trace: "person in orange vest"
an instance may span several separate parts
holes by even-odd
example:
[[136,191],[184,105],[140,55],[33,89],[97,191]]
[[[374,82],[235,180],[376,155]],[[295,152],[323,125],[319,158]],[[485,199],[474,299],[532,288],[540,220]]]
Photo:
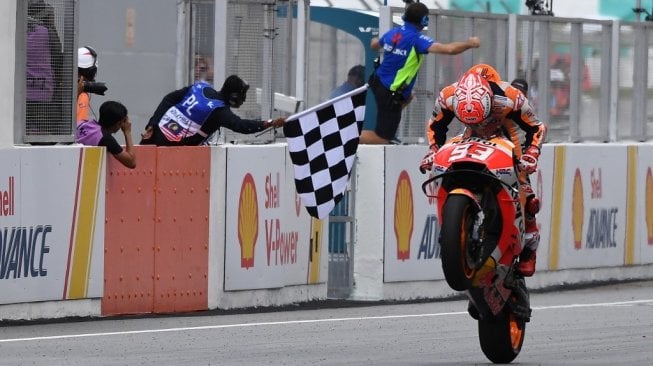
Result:
[[98,63],[97,52],[88,46],[78,48],[78,66],[77,109],[76,119],[78,125],[85,121],[90,120],[92,111],[90,105],[91,93],[101,95],[107,90],[105,83],[95,81]]

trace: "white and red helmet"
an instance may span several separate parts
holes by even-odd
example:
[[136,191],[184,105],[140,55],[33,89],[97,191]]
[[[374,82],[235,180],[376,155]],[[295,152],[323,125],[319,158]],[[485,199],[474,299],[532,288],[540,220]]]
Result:
[[466,72],[460,79],[457,84],[453,101],[454,114],[462,123],[470,127],[486,122],[491,115],[493,100],[493,92],[487,80],[477,73],[471,72]]

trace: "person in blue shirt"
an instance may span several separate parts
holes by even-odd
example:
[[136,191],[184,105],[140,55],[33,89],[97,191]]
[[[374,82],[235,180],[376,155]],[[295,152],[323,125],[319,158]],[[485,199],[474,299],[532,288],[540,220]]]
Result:
[[365,84],[365,67],[361,65],[356,65],[351,68],[348,73],[347,80],[342,84],[336,88],[331,91],[329,98],[331,99],[344,94],[362,86]]
[[147,125],[140,144],[151,144],[159,146],[197,146],[202,144],[214,133],[223,127],[242,134],[250,134],[262,131],[270,127],[282,127],[286,118],[271,119],[266,121],[258,120],[243,119],[233,113],[231,108],[238,108],[245,102],[249,84],[237,75],[231,75],[224,82],[222,87],[219,91],[214,89],[212,85],[202,81],[169,93],[161,101]]
[[428,25],[428,15],[429,11],[426,5],[417,2],[409,5],[406,9],[403,17],[404,25],[396,27],[377,38],[371,39],[371,48],[375,50],[383,49],[383,59],[369,82],[370,88],[374,95],[377,106],[377,121],[375,130],[363,130],[360,137],[360,144],[387,144],[394,138],[400,122],[402,109],[412,100],[412,90],[419,70],[426,54],[430,53],[454,55],[459,54],[471,48],[477,48],[481,45],[478,37],[470,37],[467,41],[446,43],[439,43],[420,32]]

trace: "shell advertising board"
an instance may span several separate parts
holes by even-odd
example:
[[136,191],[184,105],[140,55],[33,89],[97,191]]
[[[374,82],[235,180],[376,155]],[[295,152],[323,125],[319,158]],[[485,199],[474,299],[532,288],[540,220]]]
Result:
[[529,176],[532,188],[536,196],[540,201],[541,207],[540,212],[536,215],[538,226],[540,233],[540,242],[537,254],[536,271],[547,270],[549,261],[549,249],[551,246],[550,234],[551,224],[551,206],[553,194],[552,190],[553,180],[555,176],[555,158],[554,147],[545,144],[542,148],[541,154],[538,160],[538,170]]
[[385,203],[384,282],[391,282],[444,279],[441,266],[438,238],[439,234],[439,224],[435,199],[427,197],[422,190],[422,183],[430,177],[421,173],[418,168],[420,162],[427,150],[425,146],[393,146],[392,153],[385,153]]
[[636,248],[634,249],[633,258],[634,264],[649,263],[653,263],[653,162],[650,158],[653,154],[653,146],[649,145],[639,145],[637,152],[638,161],[637,165],[636,186],[636,194],[633,200],[636,206],[635,223],[636,233]]
[[552,224],[550,269],[589,268],[603,266],[618,266],[624,264],[624,253],[627,228],[626,204],[627,200],[629,171],[627,161],[627,147],[607,147],[603,145],[585,145],[569,145],[556,147],[554,189],[553,205],[551,215]]
[[323,230],[318,224],[313,222],[300,203],[295,191],[290,160],[284,145],[263,147],[257,146],[230,147],[227,152],[227,186],[226,205],[227,209],[225,251],[225,290],[262,289],[321,282],[325,281],[327,258],[325,250]]
[[67,148],[47,149],[33,148],[4,150],[0,156],[0,270],[0,304],[101,297],[103,289],[104,193],[105,150],[101,148]]

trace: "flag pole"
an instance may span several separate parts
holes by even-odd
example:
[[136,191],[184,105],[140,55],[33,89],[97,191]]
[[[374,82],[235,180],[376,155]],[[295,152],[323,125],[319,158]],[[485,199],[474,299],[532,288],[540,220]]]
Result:
[[317,110],[321,109],[326,106],[331,105],[340,100],[348,98],[354,95],[356,95],[365,91],[369,88],[369,84],[365,84],[365,85],[346,93],[321,103],[306,110],[297,113],[290,116],[286,118],[286,122],[298,119],[303,116],[307,114],[311,113]]

